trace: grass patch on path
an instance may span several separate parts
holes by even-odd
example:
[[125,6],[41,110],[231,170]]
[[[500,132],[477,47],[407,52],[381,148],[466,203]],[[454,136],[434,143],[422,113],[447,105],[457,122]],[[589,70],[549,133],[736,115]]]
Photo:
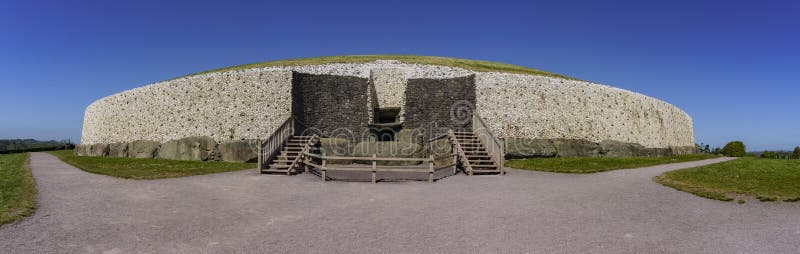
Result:
[[762,201],[774,201],[781,200],[789,202],[800,201],[800,160],[787,160],[752,158],[741,158],[735,160],[693,168],[670,171],[654,178],[655,181],[667,186],[703,197],[725,201],[733,201],[732,195],[742,195],[753,196]]
[[707,159],[718,158],[717,156],[700,154],[694,155],[685,155],[669,157],[636,157],[614,158],[538,158],[514,160],[507,161],[505,165],[512,168],[530,170],[563,173],[593,173],[613,170],[635,168],[651,166],[662,164],[674,163],[691,161]]
[[29,153],[0,155],[0,225],[12,222],[32,214],[36,207],[35,198],[37,192],[34,179],[28,165],[29,157]]
[[241,170],[246,169],[253,169],[258,166],[254,163],[213,162],[166,160],[160,159],[121,158],[109,157],[94,157],[78,156],[71,150],[55,151],[49,153],[57,157],[66,163],[88,172],[98,174],[130,179],[155,179],[181,177],[187,176],[208,174]]

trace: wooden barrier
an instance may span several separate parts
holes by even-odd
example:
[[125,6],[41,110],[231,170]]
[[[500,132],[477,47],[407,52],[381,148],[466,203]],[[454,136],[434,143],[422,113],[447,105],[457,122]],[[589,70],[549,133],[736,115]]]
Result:
[[[326,181],[327,171],[359,171],[371,173],[371,183],[377,183],[377,172],[394,172],[417,173],[428,173],[428,181],[433,182],[434,175],[435,171],[451,167],[455,169],[456,165],[455,161],[457,157],[455,154],[449,154],[436,157],[432,155],[427,158],[399,158],[377,157],[376,153],[369,157],[355,157],[333,156],[319,155],[307,152],[303,152],[305,158],[304,162],[306,166],[320,171],[323,181]],[[415,168],[396,168],[379,167],[377,164],[378,161],[403,161],[428,163],[428,168],[423,168],[419,167]],[[327,164],[327,160],[346,160],[371,161],[371,167],[332,167]],[[445,165],[437,167],[434,166],[435,159],[448,158],[452,156],[454,159],[454,163],[449,165]],[[321,160],[320,164],[315,163],[312,158]]]

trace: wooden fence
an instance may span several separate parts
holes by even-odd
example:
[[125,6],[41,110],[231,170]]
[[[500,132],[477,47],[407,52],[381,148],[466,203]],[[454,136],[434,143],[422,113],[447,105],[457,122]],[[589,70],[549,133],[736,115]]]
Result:
[[[376,184],[377,178],[377,172],[394,172],[417,173],[428,173],[428,181],[432,183],[434,172],[447,168],[451,168],[456,172],[456,162],[457,158],[456,154],[449,154],[436,157],[432,155],[427,158],[394,158],[378,157],[374,153],[372,157],[355,157],[333,156],[319,155],[311,153],[305,152],[305,170],[308,171],[309,167],[320,171],[322,179],[325,182],[327,178],[327,171],[354,171],[371,172],[371,182]],[[342,166],[336,167],[328,165],[326,160],[342,160],[371,161],[371,167],[346,167]],[[417,162],[428,163],[428,167],[424,168],[420,167],[408,167],[404,168],[396,166],[388,167],[379,167],[377,164],[378,161],[394,161]],[[435,167],[434,161],[439,159],[453,157],[453,164]],[[318,165],[312,158],[322,161]]]

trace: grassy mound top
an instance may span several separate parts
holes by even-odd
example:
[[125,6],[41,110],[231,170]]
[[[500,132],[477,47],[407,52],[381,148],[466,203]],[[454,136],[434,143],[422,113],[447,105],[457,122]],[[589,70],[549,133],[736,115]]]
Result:
[[578,80],[577,79],[541,70],[508,64],[487,61],[451,58],[428,56],[400,55],[353,55],[349,56],[332,56],[290,59],[255,63],[233,66],[209,70],[183,76],[186,77],[210,73],[268,67],[283,66],[317,65],[339,63],[361,63],[370,62],[378,60],[397,60],[403,63],[412,64],[420,64],[456,67],[478,72],[497,72],[536,75],[574,80]]

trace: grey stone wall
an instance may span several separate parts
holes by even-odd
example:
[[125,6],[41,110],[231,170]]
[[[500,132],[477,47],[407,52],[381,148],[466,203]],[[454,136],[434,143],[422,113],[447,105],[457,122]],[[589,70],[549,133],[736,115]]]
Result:
[[416,128],[433,129],[434,133],[440,133],[448,129],[461,130],[471,130],[472,114],[475,108],[476,99],[475,90],[475,75],[444,79],[409,79],[405,93],[405,122],[403,127],[410,129]]
[[294,72],[292,82],[292,95],[293,99],[292,110],[296,118],[296,130],[301,131],[309,128],[319,130],[323,136],[342,136],[338,131],[352,131],[354,135],[348,135],[354,137],[360,137],[367,129],[370,113],[367,109],[368,79],[352,76],[319,75]]

